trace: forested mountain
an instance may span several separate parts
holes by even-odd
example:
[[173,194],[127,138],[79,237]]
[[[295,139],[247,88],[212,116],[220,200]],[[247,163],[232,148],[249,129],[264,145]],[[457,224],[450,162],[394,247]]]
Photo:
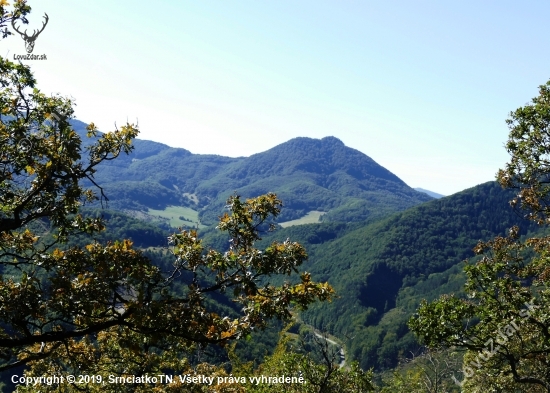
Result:
[[[396,176],[359,151],[347,147],[335,137],[327,137],[320,140],[305,138],[296,138],[266,151],[234,163],[197,188],[198,194],[214,196],[212,203],[213,213],[220,210],[232,188],[248,196],[257,195],[274,190],[285,203],[286,216],[282,219],[297,218],[312,210],[318,210],[328,212],[323,218],[333,221],[356,221],[375,216],[382,216],[393,211],[402,210],[430,199],[413,190]],[[228,190],[221,193],[216,190]]]
[[[223,211],[226,198],[235,191],[249,198],[274,190],[284,202],[283,220],[299,217],[312,210],[326,211],[323,223],[288,227],[266,236],[264,242],[289,238],[306,245],[310,258],[305,267],[317,281],[329,281],[340,295],[333,303],[314,306],[302,315],[304,321],[345,341],[349,358],[358,360],[363,368],[374,367],[379,370],[395,367],[399,358],[419,346],[405,324],[423,298],[432,299],[443,293],[459,293],[464,279],[461,262],[473,256],[472,249],[478,241],[504,234],[511,226],[522,221],[509,206],[510,192],[502,190],[496,183],[490,182],[441,199],[434,199],[409,187],[397,177],[360,152],[347,147],[333,136],[321,139],[296,138],[264,152],[245,158],[232,158],[209,155],[199,155],[153,142],[137,140],[135,152],[103,167],[96,176],[96,181],[104,187],[114,206],[146,211],[151,208],[162,209],[170,205],[189,206],[199,210],[202,223],[211,224]],[[218,236],[213,228],[205,228],[201,232],[215,249],[227,247],[227,238]],[[534,229],[525,223],[523,230]]]
[[417,187],[413,188],[417,191],[422,192],[436,199],[438,199],[443,197],[446,196],[432,191]]
[[488,240],[497,235],[504,235],[511,226],[519,224],[524,232],[536,229],[509,207],[511,192],[503,190],[495,182],[489,182],[442,199],[434,200],[367,225],[332,223],[291,227],[279,231],[264,240],[291,238],[303,242],[311,256],[305,267],[316,280],[331,282],[340,297],[329,304],[316,305],[301,316],[305,321],[321,329],[326,330],[345,341],[350,357],[360,361],[362,367],[382,369],[396,366],[399,357],[408,355],[419,346],[405,324],[415,311],[422,298],[432,299],[444,293],[460,293],[464,279],[461,262],[474,256],[472,249],[479,240]]
[[[285,208],[279,218],[280,222],[297,219],[312,211],[323,213],[323,221],[360,221],[383,216],[428,201],[432,198],[409,187],[395,175],[361,152],[346,146],[335,137],[327,137],[320,140],[308,138],[296,138],[263,152],[248,157],[232,158],[213,155],[193,154],[185,149],[169,147],[159,143],[141,140],[135,140],[135,150],[127,156],[123,156],[98,168],[95,178],[104,188],[113,208],[138,210],[163,209],[169,206],[187,206],[199,211],[200,220],[204,224],[214,224],[229,195],[237,192],[246,198],[275,191],[285,203]],[[84,122],[75,122],[72,126],[86,139]]]

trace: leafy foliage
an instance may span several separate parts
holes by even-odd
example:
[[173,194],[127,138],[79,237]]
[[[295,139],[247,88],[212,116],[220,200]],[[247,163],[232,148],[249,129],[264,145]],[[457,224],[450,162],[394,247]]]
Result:
[[16,0],[10,13],[8,9],[7,10],[8,2],[5,0],[0,1],[0,33],[2,36],[2,38],[6,38],[14,33],[7,29],[7,24],[15,20],[19,19],[22,23],[27,24],[29,23],[25,16],[31,11],[30,5],[29,7],[24,0]]
[[[290,308],[304,309],[315,300],[328,300],[334,295],[330,285],[313,282],[309,273],[301,273],[298,284],[284,283],[276,286],[263,281],[264,277],[295,274],[308,255],[300,244],[290,241],[274,242],[263,251],[254,247],[266,222],[280,213],[281,201],[272,193],[245,201],[235,194],[227,202],[228,212],[220,219],[219,229],[228,233],[232,240],[230,250],[223,252],[205,249],[196,231],[182,231],[171,236],[173,258],[171,269],[167,271],[155,265],[128,240],[101,242],[97,240],[83,246],[67,244],[82,234],[99,234],[106,224],[101,218],[79,214],[81,207],[104,196],[94,177],[96,166],[133,150],[132,141],[139,132],[134,125],[128,124],[110,133],[98,134],[93,124],[88,126],[86,144],[71,126],[72,102],[60,96],[47,97],[37,89],[31,71],[27,66],[0,59],[0,106],[0,156],[3,164],[0,173],[0,262],[4,274],[0,279],[0,371],[27,365],[27,375],[40,375],[46,372],[56,375],[90,371],[139,374],[152,367],[166,368],[184,372],[188,367],[183,358],[193,348],[210,344],[225,345],[231,340],[247,335],[252,329],[265,327],[270,318],[290,318]],[[242,307],[238,312],[219,305],[215,300],[223,293]],[[83,180],[99,188],[100,197],[82,185]]]
[[[273,354],[267,357],[258,369],[253,373],[257,376],[294,376],[301,375],[304,380],[304,384],[285,384],[271,385],[265,384],[249,385],[245,391],[259,393],[269,392],[324,393],[345,393],[349,392],[358,393],[372,392],[375,388],[372,382],[373,375],[371,371],[364,372],[355,361],[347,368],[339,368],[334,357],[327,347],[326,342],[317,341],[313,350],[319,352],[320,361],[315,360],[315,354],[311,352],[299,353],[289,350],[290,338],[285,336],[286,328],[282,332],[281,338]],[[235,371],[251,375],[249,365],[240,365]]]
[[[407,326],[407,321],[417,308],[422,298],[433,299],[444,293],[461,293],[465,277],[459,266],[464,259],[474,256],[471,248],[480,240],[504,234],[508,228],[524,221],[507,206],[512,193],[502,190],[496,183],[487,183],[451,196],[426,203],[367,225],[326,223],[320,225],[286,228],[272,235],[281,239],[288,235],[300,240],[308,249],[310,256],[307,268],[316,279],[331,282],[340,296],[330,304],[314,306],[301,315],[306,322],[345,340],[347,351],[351,358],[358,360],[363,368],[387,369],[396,366],[399,358],[416,349],[419,344]],[[534,230],[537,226],[524,226],[524,234],[528,229]]]
[[516,197],[511,200],[512,207],[520,207],[528,211],[527,218],[535,221],[540,224],[550,224],[550,140],[548,126],[550,122],[550,81],[539,87],[539,95],[532,100],[532,104],[528,104],[510,113],[510,118],[506,120],[510,128],[510,133],[506,148],[511,156],[510,162],[506,164],[505,169],[498,171],[498,181],[505,187],[519,189]]
[[385,376],[381,393],[407,392],[410,393],[441,393],[460,392],[460,386],[454,382],[453,377],[460,367],[461,361],[461,356],[455,352],[448,350],[444,351],[428,351],[405,362],[399,365],[389,376]]
[[[453,346],[467,350],[463,367],[464,380],[461,384],[466,391],[478,391],[485,388],[494,391],[550,391],[550,300],[549,273],[550,237],[545,236],[520,239],[518,226],[513,226],[506,237],[499,236],[489,242],[479,242],[474,251],[481,257],[466,266],[467,281],[465,287],[468,298],[445,296],[431,303],[423,302],[416,316],[409,321],[411,329],[431,347]],[[550,121],[550,89],[548,84],[540,87],[540,95],[530,104],[511,113],[508,123],[511,129],[507,148],[512,157],[504,170],[499,171],[498,178],[503,186],[520,189],[510,203],[527,211],[526,217],[539,224],[549,224],[550,211],[547,206],[548,189],[547,182],[550,171],[547,158],[550,139],[548,128]]]

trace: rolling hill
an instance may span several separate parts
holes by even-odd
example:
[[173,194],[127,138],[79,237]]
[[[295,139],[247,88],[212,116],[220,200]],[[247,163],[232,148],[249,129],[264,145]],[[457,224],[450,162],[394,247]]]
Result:
[[290,238],[305,245],[310,257],[304,267],[318,281],[329,281],[340,296],[331,303],[315,305],[301,315],[303,320],[346,341],[347,351],[351,358],[358,360],[363,368],[374,367],[379,370],[394,367],[399,359],[419,346],[405,323],[415,311],[422,298],[432,299],[444,293],[460,293],[464,279],[461,262],[474,256],[472,249],[479,240],[488,240],[498,235],[504,235],[511,226],[519,224],[524,232],[538,229],[519,217],[508,205],[512,192],[503,190],[495,182],[489,182],[447,197],[431,201],[372,223],[354,223],[348,224],[328,223],[285,228],[265,238],[265,242]]
[[[432,299],[443,293],[460,293],[463,280],[461,262],[473,256],[472,249],[479,240],[488,240],[522,221],[509,206],[510,192],[502,190],[496,183],[490,182],[447,197],[434,199],[409,187],[396,176],[359,151],[350,148],[334,137],[320,139],[296,138],[264,152],[248,157],[233,158],[209,155],[195,155],[184,149],[177,149],[153,142],[137,140],[135,152],[100,169],[95,179],[107,190],[112,205],[124,210],[162,216],[168,206],[191,217],[197,212],[201,224],[212,224],[223,211],[226,197],[235,192],[247,197],[275,191],[283,201],[284,207],[280,222],[298,221],[301,225],[289,226],[265,237],[264,242],[289,238],[304,243],[311,258],[303,268],[311,272],[315,281],[329,281],[340,295],[333,303],[314,306],[302,314],[303,321],[337,336],[346,343],[346,353],[364,368],[388,369],[395,366],[399,358],[419,346],[405,324],[423,298]],[[210,227],[201,230],[208,243],[219,250],[229,243]],[[310,224],[312,217],[322,217],[320,223]],[[524,223],[524,231],[536,229]]]
[[[201,224],[209,225],[215,223],[229,195],[237,193],[245,197],[251,197],[270,192],[276,192],[285,203],[285,208],[280,218],[280,222],[299,219],[313,212],[324,221],[360,221],[382,217],[393,212],[400,211],[432,199],[427,195],[411,188],[395,175],[361,152],[346,146],[335,137],[326,137],[322,139],[296,138],[263,152],[247,157],[232,158],[213,155],[194,154],[184,149],[169,147],[163,144],[137,139],[134,144],[136,149],[129,155],[122,156],[99,167],[95,177],[97,182],[104,187],[112,208],[126,211],[131,210],[146,212],[150,209],[162,210],[169,206],[180,206],[192,208],[198,212]],[[85,123],[74,121],[73,126],[85,141]]]

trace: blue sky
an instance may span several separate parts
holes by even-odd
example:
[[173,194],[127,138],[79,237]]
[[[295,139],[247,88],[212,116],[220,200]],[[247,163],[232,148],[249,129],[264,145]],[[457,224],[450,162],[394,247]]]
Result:
[[[40,26],[45,11],[50,21],[36,42],[33,54],[47,54],[47,61],[26,61],[34,70],[42,91],[75,97],[77,119],[95,122],[102,131],[112,130],[114,125],[138,119],[142,138],[185,148],[194,153],[245,156],[258,153],[297,136],[317,138],[332,135],[374,159],[414,187],[422,187],[447,195],[492,179],[508,158],[503,146],[509,133],[505,121],[509,113],[537,95],[537,87],[550,79],[550,26],[545,18],[550,12],[550,3],[507,1],[292,1],[105,1],[31,0],[30,30]],[[14,36],[0,42],[0,51],[9,57],[25,53],[22,39]]]

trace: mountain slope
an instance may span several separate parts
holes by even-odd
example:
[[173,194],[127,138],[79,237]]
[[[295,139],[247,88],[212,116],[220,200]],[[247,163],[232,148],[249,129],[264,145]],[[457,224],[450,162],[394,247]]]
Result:
[[[122,156],[101,166],[95,176],[96,182],[104,187],[111,204],[111,208],[129,210],[163,209],[169,205],[188,206],[200,211],[199,216],[202,223],[214,225],[228,197],[236,191],[244,197],[251,197],[270,192],[276,192],[286,205],[279,222],[297,219],[312,211],[325,212],[322,220],[350,222],[376,218],[431,200],[426,194],[413,190],[395,175],[361,152],[346,146],[335,137],[327,137],[320,140],[308,138],[296,138],[263,152],[247,157],[232,158],[213,155],[193,154],[185,149],[173,148],[159,143],[137,139],[134,144],[136,149],[130,154]],[[73,126],[85,141],[84,146],[92,142],[85,137],[85,123],[73,120]]]
[[[345,146],[341,141],[333,137],[327,137],[320,140],[308,138],[295,138],[269,150],[230,164],[216,176],[197,187],[197,193],[212,196],[212,213],[222,207],[229,193],[235,190],[247,197],[273,191],[286,203],[281,221],[298,218],[313,210],[318,210],[328,212],[323,219],[334,221],[359,221],[374,216],[382,216],[389,213],[407,208],[431,199],[407,186],[402,180],[361,152]],[[211,220],[215,218],[204,213]],[[219,190],[228,190],[220,193]]]
[[414,189],[417,191],[422,192],[436,199],[438,199],[443,197],[446,196],[435,192],[424,189],[423,188],[415,187]]
[[375,367],[379,369],[396,366],[398,357],[407,354],[418,345],[405,323],[423,298],[432,298],[447,291],[459,292],[463,281],[460,262],[475,255],[471,250],[479,240],[488,240],[497,235],[504,235],[512,225],[522,223],[523,230],[536,229],[520,219],[507,203],[512,193],[503,190],[493,181],[447,197],[420,205],[365,226],[348,226],[347,230],[340,227],[326,227],[325,234],[313,225],[300,228],[287,228],[272,236],[281,240],[287,237],[304,242],[310,257],[305,267],[317,281],[327,281],[333,285],[340,297],[331,303],[312,307],[301,316],[307,322],[346,341],[347,352],[365,368]]

